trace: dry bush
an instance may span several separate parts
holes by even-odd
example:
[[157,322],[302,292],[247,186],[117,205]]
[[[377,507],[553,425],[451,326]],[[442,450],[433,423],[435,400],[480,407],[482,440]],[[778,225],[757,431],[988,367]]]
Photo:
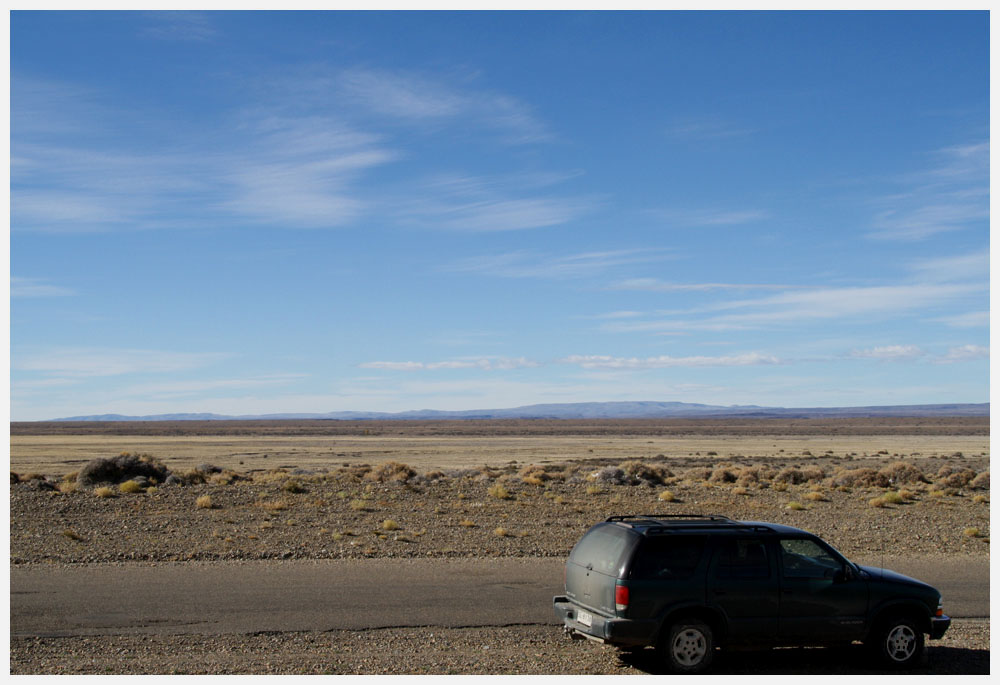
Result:
[[202,495],[196,499],[195,503],[197,508],[211,509],[215,507],[214,503],[209,495]]
[[783,492],[787,491],[788,487],[788,482],[775,482],[771,489],[777,492]]
[[259,500],[255,505],[268,511],[279,511],[286,510],[288,507],[287,503],[280,501],[271,501]]
[[491,486],[488,490],[488,495],[497,499],[504,500],[511,499],[512,496],[503,485],[498,483],[498,484]]
[[436,482],[448,479],[445,473],[439,470],[435,470],[424,474],[425,481],[430,482]]
[[731,471],[729,469],[720,467],[713,470],[708,480],[713,483],[735,483],[738,477]]
[[917,467],[909,462],[897,461],[879,470],[878,473],[883,475],[889,480],[890,484],[894,484],[925,483],[929,482],[924,473]]
[[755,465],[742,468],[739,472],[736,483],[741,486],[748,486],[769,481],[776,475],[772,469],[762,466]]
[[749,495],[749,491],[746,487],[740,486],[732,489],[732,493],[736,495],[746,496]]
[[913,491],[906,489],[900,489],[898,492],[899,496],[905,501],[911,501],[915,499],[917,495]]
[[465,527],[475,527],[476,525],[474,522],[468,519],[464,519],[458,523],[460,524],[458,525]]
[[888,487],[890,484],[888,476],[871,468],[860,468],[856,469],[841,469],[835,472],[831,483],[836,486],[861,487]]
[[111,488],[106,486],[102,486],[94,490],[95,495],[100,498],[109,498],[114,497],[115,491]]
[[119,490],[121,493],[128,494],[136,493],[144,491],[144,488],[137,482],[133,480],[129,480],[119,484]]
[[877,508],[883,508],[887,507],[887,503],[884,497],[877,497],[869,500],[869,506]]
[[587,478],[598,483],[613,485],[620,485],[625,483],[625,474],[622,469],[612,466],[606,466],[594,472]]
[[546,472],[544,467],[532,464],[523,468],[519,473],[522,481],[528,484],[537,485],[541,485],[546,481],[550,480],[551,476]]
[[364,479],[379,482],[396,482],[403,483],[411,479],[416,475],[416,471],[405,464],[397,462],[391,461],[382,464],[364,475]]
[[963,534],[967,537],[980,537],[981,533],[981,529],[974,527],[970,527],[963,530]]
[[75,480],[65,480],[56,485],[58,491],[64,494],[69,494],[77,491],[79,486]]
[[495,535],[502,537],[507,537],[512,535],[512,533],[503,527],[499,527],[494,530]]
[[601,494],[605,491],[599,486],[595,485],[588,485],[585,490],[587,495],[596,495]]
[[825,501],[826,499],[822,493],[817,491],[812,491],[802,496],[806,499],[810,501]]
[[390,531],[399,529],[399,524],[391,519],[387,519],[382,522],[381,526],[382,530]]
[[226,470],[220,473],[209,476],[209,482],[216,485],[229,485],[238,480],[242,480],[242,477],[234,471],[230,470]]
[[638,460],[630,460],[619,464],[619,468],[623,471],[626,482],[635,484],[644,483],[648,485],[654,485],[663,484],[666,479],[675,475],[663,464],[648,464]]
[[282,491],[294,494],[302,493],[306,492],[306,488],[298,481],[294,479],[289,479],[282,484],[281,489]]
[[972,501],[977,504],[979,504],[986,503],[988,500],[986,496],[982,495],[977,495],[973,497]]
[[685,479],[693,481],[706,481],[711,477],[713,470],[708,468],[700,467],[701,468],[696,467],[685,471],[683,475]]
[[976,476],[975,472],[970,469],[961,469],[950,474],[942,480],[937,481],[937,485],[942,485],[948,488],[962,488],[969,484]]
[[191,469],[180,476],[182,480],[189,485],[202,484],[207,481],[207,476],[205,472],[195,469]]
[[77,481],[79,475],[79,471],[74,471],[63,475],[62,481],[73,482]]
[[905,501],[902,495],[899,492],[891,491],[883,494],[881,497],[886,504],[900,504]]
[[62,535],[72,540],[78,541],[82,541],[84,539],[77,533],[71,529],[67,528],[62,531]]
[[818,482],[824,478],[825,473],[821,468],[815,467],[808,467],[801,469],[794,467],[786,467],[777,473],[773,478],[774,482],[795,485],[810,482]]
[[146,454],[136,455],[124,452],[117,457],[110,459],[96,459],[89,462],[80,471],[77,477],[78,484],[82,487],[88,488],[100,483],[106,483],[117,484],[138,476],[143,476],[150,480],[161,482],[170,475],[170,471],[158,460]]
[[350,508],[355,511],[370,511],[369,504],[368,502],[362,499],[353,499],[349,504]]
[[989,469],[980,473],[968,483],[968,488],[975,490],[990,490],[990,480]]
[[803,510],[806,508],[804,505],[796,501],[789,501],[785,506],[785,508],[796,511]]

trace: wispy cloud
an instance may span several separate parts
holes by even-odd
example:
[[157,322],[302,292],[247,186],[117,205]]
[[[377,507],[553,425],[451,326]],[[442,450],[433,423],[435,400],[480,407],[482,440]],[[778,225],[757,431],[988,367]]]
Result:
[[77,293],[72,289],[50,284],[43,279],[28,278],[11,276],[10,287],[10,293],[12,298],[32,298],[73,296]]
[[932,319],[934,321],[945,323],[947,325],[956,328],[966,328],[985,327],[990,325],[990,312],[987,310],[983,310]]
[[523,251],[462,259],[446,267],[452,271],[470,272],[508,278],[552,278],[556,279],[589,277],[619,266],[646,263],[668,258],[662,251],[631,249],[591,252],[567,255],[541,255],[533,252]]
[[912,345],[890,345],[861,350],[854,350],[850,355],[856,358],[873,359],[887,361],[895,361],[910,360],[918,358],[925,354],[919,347]]
[[79,378],[151,373],[171,373],[203,367],[225,358],[225,354],[211,353],[187,353],[156,350],[91,348],[61,348],[16,357],[12,365],[15,370],[43,373],[61,377]]
[[770,365],[782,363],[777,357],[754,352],[739,355],[723,356],[691,356],[683,357],[661,356],[643,358],[627,357],[617,357],[602,355],[572,355],[559,360],[561,363],[577,365],[587,369],[620,369],[643,370],[677,367],[716,367]]
[[346,97],[374,113],[405,120],[416,120],[422,122],[461,119],[477,125],[499,131],[507,142],[521,144],[543,141],[550,137],[545,127],[535,116],[526,104],[511,96],[477,88],[467,82],[460,85],[413,71],[396,71],[355,68],[342,71],[337,81]]
[[989,359],[989,349],[988,347],[969,344],[957,347],[950,348],[946,355],[942,356],[938,361],[942,363],[950,363]]
[[145,36],[164,40],[204,42],[210,39],[218,33],[205,13],[193,11],[157,11],[144,13],[150,24],[141,32]]
[[926,170],[902,177],[900,181],[905,187],[903,192],[878,199],[878,204],[885,207],[875,215],[868,237],[873,239],[907,241],[922,240],[939,233],[957,231],[979,225],[986,229],[989,215],[989,146],[986,142],[947,148],[937,151],[938,164]]
[[731,226],[758,223],[770,217],[770,213],[759,209],[713,209],[691,210],[669,209],[667,210],[650,210],[649,214],[656,218],[676,227],[700,227]]
[[785,284],[749,284],[727,283],[673,283],[654,278],[634,278],[620,281],[608,287],[613,290],[628,290],[658,292],[691,292],[725,290],[782,290],[797,287]]
[[752,129],[715,117],[706,117],[699,119],[692,119],[674,122],[666,130],[668,138],[677,141],[683,141],[687,142],[715,140],[744,136],[753,133]]
[[522,357],[516,358],[494,357],[481,357],[479,358],[463,358],[434,362],[425,362],[405,361],[401,362],[385,361],[376,361],[359,364],[360,368],[402,371],[454,369],[505,370],[536,367],[540,364]]

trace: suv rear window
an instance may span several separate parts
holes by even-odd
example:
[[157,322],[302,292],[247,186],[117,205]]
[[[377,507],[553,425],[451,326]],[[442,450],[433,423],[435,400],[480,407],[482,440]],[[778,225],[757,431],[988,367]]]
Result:
[[665,536],[652,536],[645,539],[640,549],[635,556],[630,577],[637,579],[681,580],[690,578],[698,565],[705,547],[707,537],[702,535],[669,535]]
[[716,578],[737,578],[742,579],[765,578],[770,577],[770,567],[764,542],[758,539],[722,538],[719,543],[719,552],[716,573]]
[[570,561],[583,566],[592,565],[593,569],[602,573],[616,576],[621,568],[625,552],[630,549],[636,535],[615,525],[601,525],[589,530],[573,549],[570,556]]

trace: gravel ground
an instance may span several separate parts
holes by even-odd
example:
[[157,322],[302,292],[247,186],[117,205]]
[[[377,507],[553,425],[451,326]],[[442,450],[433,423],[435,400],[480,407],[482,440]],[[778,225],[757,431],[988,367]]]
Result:
[[[849,557],[869,555],[904,544],[911,554],[989,555],[989,491],[945,487],[939,483],[907,483],[911,500],[877,508],[869,502],[894,488],[854,487],[839,491],[830,480],[844,465],[832,460],[788,462],[826,474],[822,480],[801,484],[714,482],[673,465],[676,476],[666,478],[666,484],[617,485],[587,481],[597,465],[582,465],[567,480],[559,465],[546,466],[555,477],[535,484],[527,483],[515,467],[427,480],[420,474],[408,482],[367,480],[356,469],[304,474],[277,472],[246,474],[230,483],[163,486],[147,491],[101,498],[88,489],[68,492],[40,489],[38,479],[10,485],[10,563],[87,563],[117,561],[241,560],[294,558],[564,556],[587,527],[615,513],[715,513],[738,519],[773,521],[804,528],[822,536]],[[963,460],[954,467],[977,471],[988,467],[988,461]],[[936,474],[937,464],[924,464],[924,471]],[[668,489],[674,501],[660,499]],[[865,465],[853,462],[848,465],[852,470]]]
[[[15,639],[11,641],[11,674],[496,674],[622,674],[663,673],[652,650],[620,657],[615,648],[565,637],[557,626],[526,625],[497,628],[423,628],[240,635],[131,636]],[[717,656],[715,673],[859,674],[884,672],[870,662],[860,644],[846,649],[784,649],[755,652],[724,652]],[[915,670],[922,674],[989,674],[989,625],[987,621],[957,621],[942,640],[929,642],[927,663]]]

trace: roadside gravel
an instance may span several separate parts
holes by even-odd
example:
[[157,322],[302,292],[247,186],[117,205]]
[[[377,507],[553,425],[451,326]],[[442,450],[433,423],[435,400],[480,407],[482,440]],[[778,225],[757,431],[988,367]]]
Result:
[[[523,625],[498,628],[402,628],[373,630],[239,635],[131,636],[15,639],[11,641],[11,674],[528,674],[623,674],[662,673],[653,650],[621,657],[613,647],[567,639],[556,626]],[[716,663],[716,673],[860,674],[885,672],[868,661],[861,645],[843,649],[785,649],[756,652],[721,653]],[[943,640],[929,642],[927,663],[915,671],[922,674],[985,674],[989,672],[989,623],[957,620]]]

